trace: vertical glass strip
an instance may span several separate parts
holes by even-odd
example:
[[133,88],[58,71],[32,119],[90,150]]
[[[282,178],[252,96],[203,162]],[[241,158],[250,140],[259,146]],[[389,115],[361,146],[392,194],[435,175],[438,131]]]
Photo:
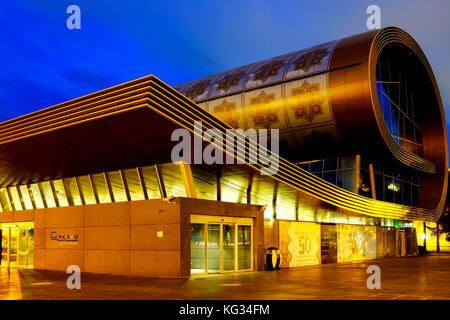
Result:
[[139,179],[138,172],[135,167],[134,169],[130,169],[124,170],[124,174],[126,179],[126,181],[130,195],[130,198],[132,201],[137,200],[145,200],[144,194]]
[[8,196],[6,188],[0,188],[0,200],[2,205],[2,209],[4,212],[8,212],[13,210]]
[[82,205],[81,197],[80,196],[75,177],[71,177],[73,178],[67,178],[63,179],[63,182],[65,189],[69,205]]
[[17,190],[16,187],[8,187],[9,193],[11,197],[11,200],[13,207],[16,211],[23,210],[19,195]]
[[80,184],[81,191],[83,195],[85,202],[85,204],[96,204],[96,200],[91,184],[89,176],[86,175],[78,177],[78,180]]
[[45,200],[48,208],[56,207],[56,202],[53,196],[52,187],[51,189],[50,181],[40,182],[41,186],[41,189],[44,195]]
[[154,166],[148,166],[142,168],[142,171],[144,179],[145,185],[149,199],[156,199],[161,197],[159,191],[158,184],[156,176],[156,172]]
[[91,175],[93,186],[94,187],[98,197],[99,203],[111,203],[112,201],[106,181],[104,176],[103,173],[99,173],[101,174],[95,174]]
[[22,185],[18,187],[22,196],[23,202],[25,206],[25,209],[29,210],[33,209],[33,204],[31,199],[29,193],[27,185]]
[[32,194],[34,203],[37,209],[45,208],[44,202],[43,202],[39,188],[38,184],[36,183],[30,185],[31,193]]
[[113,171],[115,172],[108,172],[107,175],[109,179],[111,187],[111,190],[113,194],[115,203],[116,202],[120,202],[127,201],[127,198],[125,190],[123,184],[122,178],[119,172],[117,171]]
[[56,195],[60,207],[69,206],[69,203],[66,194],[65,188],[62,179],[58,180],[54,180],[53,183],[55,190]]

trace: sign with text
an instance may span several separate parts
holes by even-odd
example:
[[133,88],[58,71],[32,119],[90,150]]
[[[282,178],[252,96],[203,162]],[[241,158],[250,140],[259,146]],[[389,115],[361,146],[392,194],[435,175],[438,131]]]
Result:
[[295,267],[300,266],[320,264],[320,224],[307,222],[287,221],[279,221],[279,226],[280,248],[283,258],[282,267]]

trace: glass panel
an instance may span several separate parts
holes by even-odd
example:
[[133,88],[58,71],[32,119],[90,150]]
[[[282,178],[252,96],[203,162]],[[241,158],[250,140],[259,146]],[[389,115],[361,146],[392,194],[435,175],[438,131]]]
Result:
[[53,183],[55,190],[56,195],[58,199],[59,205],[61,207],[70,205],[69,204],[66,195],[65,189],[62,180],[54,180]]
[[44,181],[46,182],[42,182],[41,185],[42,191],[44,195],[46,201],[47,207],[56,207],[56,203],[54,199],[50,183],[49,181]]
[[248,180],[243,179],[239,180],[235,178],[231,178],[230,176],[222,176],[222,201],[240,203],[246,203],[246,192],[248,184]]
[[205,273],[205,251],[204,228],[204,224],[193,223],[195,224],[191,224],[191,273]]
[[395,186],[394,181],[392,177],[385,176],[384,179],[384,201],[393,202],[394,202],[394,194]]
[[166,164],[158,165],[162,176],[166,191],[167,196],[172,196],[176,197],[178,196],[182,197],[186,197],[186,191],[183,179],[182,178],[180,169],[179,165],[172,163],[168,163]]
[[72,205],[82,205],[81,197],[80,196],[77,185],[76,180],[73,176],[72,178],[69,178],[63,179],[63,181],[68,200]]
[[80,186],[80,190],[83,195],[86,204],[96,204],[96,201],[95,196],[93,192],[89,178],[86,174],[85,176],[81,176],[76,178],[78,179]]
[[143,178],[144,176],[145,185],[149,199],[152,199],[161,198],[161,197],[156,176],[156,172],[154,166],[147,166],[149,167],[144,167],[142,168]]
[[309,168],[310,170],[309,166],[309,162],[307,163],[300,163],[298,164],[300,168],[301,168],[307,171],[310,171]]
[[310,171],[313,172],[321,172],[323,167],[322,164],[323,166],[323,161],[321,160],[322,161],[318,161],[312,162],[310,164]]
[[228,270],[235,270],[235,257],[236,251],[235,253],[236,248],[235,239],[235,231],[236,225],[228,225],[224,224],[223,227],[223,270],[227,271]]
[[18,254],[17,250],[18,244],[18,238],[19,232],[18,228],[10,228],[11,236],[10,245],[11,243],[10,250],[10,257],[11,265],[13,266],[17,266]]
[[116,171],[114,172],[109,172],[107,173],[110,183],[115,202],[120,202],[127,201],[126,193],[123,185],[123,181],[120,172]]
[[342,188],[352,192],[354,192],[355,188],[355,171],[353,170],[346,170],[344,171],[340,171],[338,174],[338,181],[337,185]]
[[330,172],[324,172],[323,175],[323,179],[333,184],[337,184],[336,183],[337,174],[336,171],[332,171]]
[[242,270],[251,269],[251,261],[252,257],[251,252],[251,226],[245,226],[239,225],[238,228],[238,270]]
[[21,185],[19,188],[23,201],[25,205],[25,208],[30,210],[33,209],[33,206],[28,189],[29,188],[25,185]]
[[403,204],[409,206],[411,206],[411,184],[409,183],[404,183],[403,186]]
[[213,200],[217,200],[217,177],[214,175],[191,164],[191,168],[198,198],[201,199]]
[[91,176],[94,188],[96,189],[97,194],[99,202],[100,203],[110,203],[111,199],[108,187],[105,178],[104,174],[93,174]]
[[8,189],[11,196],[11,200],[14,208],[16,211],[19,210],[23,210],[19,195],[17,190],[16,187],[9,187]]
[[34,264],[34,228],[29,228],[27,229],[28,235],[27,239],[28,245],[28,256],[27,265],[29,266],[33,266]]
[[7,192],[6,188],[1,188],[0,191],[0,198],[3,212],[4,211],[12,211],[12,209]]
[[45,208],[44,203],[42,199],[38,184],[36,183],[30,185],[31,191],[36,208],[41,209],[41,208]]
[[324,171],[336,171],[337,169],[337,159],[328,159],[324,161]]
[[124,171],[126,181],[130,195],[130,199],[133,201],[138,200],[143,200],[145,199],[141,184],[139,179],[138,172],[136,168],[132,168],[134,169],[128,169]]
[[355,164],[356,160],[355,157],[341,157],[339,160],[339,169],[348,169],[355,168]]
[[208,236],[207,247],[208,257],[207,255],[208,263],[208,272],[220,272],[220,224],[208,224]]

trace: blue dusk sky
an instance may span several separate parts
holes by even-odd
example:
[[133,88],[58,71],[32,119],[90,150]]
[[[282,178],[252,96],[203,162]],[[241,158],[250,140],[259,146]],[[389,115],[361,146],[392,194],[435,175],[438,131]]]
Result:
[[[447,117],[450,124],[450,0],[414,0],[378,1],[345,0],[338,1],[259,1],[229,0],[225,1],[199,0],[184,1],[106,0],[33,0],[1,0],[0,5],[0,59],[1,63],[0,84],[0,122],[121,83],[147,75],[153,74],[169,84],[173,85],[264,59],[366,31],[367,7],[372,4],[380,5],[382,26],[397,26],[403,28],[415,38],[430,61],[439,85]],[[81,8],[81,30],[70,30],[66,27],[67,7],[74,4]]]

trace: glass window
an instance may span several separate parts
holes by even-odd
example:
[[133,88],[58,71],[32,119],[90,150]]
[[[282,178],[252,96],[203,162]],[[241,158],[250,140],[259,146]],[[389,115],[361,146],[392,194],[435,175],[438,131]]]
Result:
[[310,171],[309,164],[310,163],[299,163],[298,166],[303,169],[307,171]]
[[135,168],[131,169],[128,169],[124,171],[125,177],[126,177],[126,181],[130,195],[130,197],[132,201],[137,200],[144,200],[145,198],[141,183],[138,172],[139,171]]
[[167,196],[172,196],[176,197],[178,196],[182,197],[186,197],[186,189],[181,174],[180,168],[178,164],[172,163],[168,163],[164,164],[158,165],[163,179]]
[[331,183],[336,185],[337,183],[337,172],[335,171],[331,171],[329,172],[324,172],[323,175],[323,179]]
[[251,252],[251,227],[247,226],[239,225],[238,228],[238,270],[242,270],[251,269],[251,261],[252,257]]
[[73,176],[72,178],[67,178],[63,179],[63,184],[64,182],[65,189],[69,204],[72,205],[82,205],[81,197],[78,188],[76,180]]
[[310,171],[316,173],[316,172],[320,172],[321,174],[323,167],[323,161],[321,160],[319,161],[315,161],[310,163]]
[[35,183],[30,185],[31,191],[33,198],[33,200],[35,204],[37,209],[45,208],[44,202],[41,196],[41,193],[39,187],[37,183]]
[[124,185],[121,174],[118,170],[113,172],[109,172],[108,171],[107,176],[110,182],[111,188],[114,198],[114,202],[120,202],[127,201],[126,191],[125,190]]
[[144,179],[145,185],[149,199],[161,198],[161,196],[158,185],[155,168],[154,166],[148,166],[142,168],[142,172]]
[[99,203],[110,203],[112,200],[110,195],[109,190],[105,177],[103,173],[99,173],[101,174],[95,174],[91,175],[92,182],[95,189],[98,197]]
[[32,200],[31,200],[29,191],[28,186],[24,185],[21,185],[19,188],[20,193],[22,197],[23,201],[25,205],[25,209],[31,210],[32,208],[33,210],[33,205]]
[[80,187],[80,191],[82,194],[84,198],[85,202],[85,204],[96,204],[96,200],[91,184],[90,177],[86,175],[78,177],[77,177]]
[[16,188],[17,187],[8,187],[9,193],[11,197],[11,201],[13,206],[16,211],[21,210],[23,210],[20,197]]
[[350,169],[355,168],[355,166],[356,160],[354,156],[352,157],[341,157],[339,160],[339,169]]
[[384,201],[393,202],[394,202],[394,195],[395,185],[392,177],[386,176],[384,178]]
[[4,212],[11,211],[13,210],[7,192],[6,188],[1,188],[0,191],[0,197],[2,208],[2,209]]
[[56,180],[51,182],[53,183],[55,189],[55,193],[58,200],[58,203],[60,207],[67,206],[69,205],[66,195],[66,193],[63,182],[62,180]]
[[356,191],[355,190],[355,170],[347,170],[343,171],[339,171],[338,176],[338,181],[337,185],[342,188],[352,192]]
[[326,159],[328,160],[324,160],[324,171],[336,171],[337,169],[338,160],[336,159]]
[[404,182],[403,185],[403,191],[402,189],[403,197],[403,204],[409,206],[411,206],[411,184],[406,182]]
[[190,228],[191,234],[191,273],[205,273],[205,240],[204,233],[205,225],[198,223],[192,223]]

